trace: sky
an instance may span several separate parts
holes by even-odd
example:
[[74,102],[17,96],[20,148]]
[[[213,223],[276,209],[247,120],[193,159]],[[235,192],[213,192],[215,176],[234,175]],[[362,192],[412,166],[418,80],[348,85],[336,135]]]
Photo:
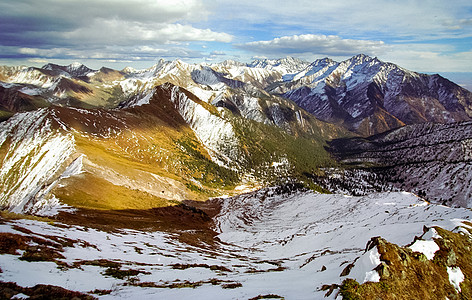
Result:
[[230,59],[247,62],[260,58],[278,58],[291,56],[310,61],[326,57],[340,61],[361,53],[394,63],[413,71],[429,73],[443,73],[453,77],[459,73],[462,84],[472,87],[472,1],[454,0],[345,0],[294,0],[290,1],[218,0],[0,0],[0,64],[39,66],[49,62],[61,64],[80,62],[92,68],[108,67],[119,69],[130,66],[140,69],[150,67],[160,59],[215,63]]

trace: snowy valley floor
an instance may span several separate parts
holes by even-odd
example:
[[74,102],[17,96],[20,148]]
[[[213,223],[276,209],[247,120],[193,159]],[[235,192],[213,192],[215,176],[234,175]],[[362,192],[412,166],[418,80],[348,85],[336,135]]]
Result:
[[[412,194],[403,192],[380,193],[361,197],[338,195],[317,194],[307,191],[285,192],[279,188],[268,188],[227,199],[219,199],[193,206],[186,205],[173,209],[156,211],[142,218],[142,223],[130,212],[124,212],[122,217],[109,213],[101,219],[99,214],[90,217],[70,216],[69,221],[44,222],[32,220],[0,219],[0,241],[3,253],[0,257],[0,282],[13,282],[22,287],[32,287],[38,284],[52,285],[88,294],[101,299],[249,299],[267,295],[288,299],[335,299],[337,291],[325,298],[326,290],[321,290],[323,285],[341,284],[345,278],[352,278],[361,283],[366,279],[375,280],[376,274],[372,269],[379,263],[374,251],[367,252],[372,259],[365,259],[366,245],[372,237],[381,236],[389,242],[403,246],[411,244],[416,236],[422,236],[424,227],[439,226],[448,230],[465,230],[458,226],[469,227],[472,214],[471,210],[430,204]],[[428,241],[414,244],[414,250],[430,255],[436,251],[430,236]],[[344,269],[362,255],[348,276],[340,276]],[[450,279],[451,283],[460,279],[451,268]]]

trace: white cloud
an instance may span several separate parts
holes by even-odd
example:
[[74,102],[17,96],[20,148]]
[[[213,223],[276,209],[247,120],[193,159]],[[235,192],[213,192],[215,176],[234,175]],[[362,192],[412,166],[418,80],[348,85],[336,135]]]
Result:
[[44,59],[28,59],[28,62],[36,64],[44,64],[48,63],[48,60]]
[[212,51],[210,54],[210,55],[215,56],[222,56],[226,55],[226,53],[222,51]]
[[[116,19],[150,24],[157,23],[171,23],[184,20],[189,21],[197,21],[207,18],[209,11],[203,4],[201,0],[66,0],[43,0],[39,1],[35,0],[25,0],[21,1],[13,0],[3,0],[0,7],[6,10],[2,12],[2,15],[19,18],[31,17],[36,21],[47,21],[48,18],[52,24],[59,21],[64,24],[73,24],[76,26],[87,24],[93,20],[98,19]],[[35,25],[43,25],[41,22]]]
[[470,19],[463,19],[455,20],[453,19],[449,20],[445,20],[443,23],[443,25],[452,30],[458,30],[463,29],[463,28],[472,26],[472,18],[468,18]]
[[124,45],[131,45],[139,43],[146,43],[150,42],[162,44],[169,44],[175,42],[204,41],[210,41],[229,42],[233,39],[231,35],[224,33],[215,32],[209,29],[201,29],[195,28],[190,25],[174,24],[167,24],[161,23],[149,25],[136,22],[125,21],[116,19],[109,20],[101,19],[97,19],[86,27],[79,28],[74,31],[62,34],[68,40],[77,40],[84,44]]
[[18,53],[31,56],[45,57],[53,58],[51,57],[64,56],[73,56],[77,55],[78,51],[71,50],[67,48],[54,48],[48,49],[32,48],[24,47],[18,49]]
[[[0,0],[0,59],[81,60],[92,58],[102,61],[154,61],[157,57],[201,60],[207,58],[234,58],[238,55],[248,60],[254,55],[273,58],[291,55],[310,60],[324,56],[339,60],[360,53],[378,56],[412,69],[430,71],[436,65],[440,71],[472,70],[469,58],[472,20],[470,14],[472,7],[470,0],[456,0],[452,1],[436,0],[417,1],[405,0],[358,0],[354,1],[336,0],[260,0],[219,1],[201,0]],[[221,43],[235,42],[239,43],[232,49],[226,45],[222,48],[214,48]],[[218,54],[224,48],[225,55]]]
[[261,60],[268,59],[268,57],[266,56],[261,56],[255,55],[257,56],[252,56],[252,58],[250,59],[255,60]]
[[361,53],[372,55],[377,55],[384,52],[387,48],[383,41],[379,41],[344,39],[338,36],[331,35],[327,36],[325,35],[306,34],[302,35],[285,36],[266,41],[259,41],[251,42],[239,45],[237,47],[254,52],[264,54],[270,54],[278,56],[282,56],[306,53],[339,56],[344,56],[355,55]]
[[[31,55],[38,55],[40,53],[40,49],[34,48],[19,48],[18,51],[18,53],[22,54]],[[47,53],[46,51],[42,53],[44,53],[44,54],[48,54]]]

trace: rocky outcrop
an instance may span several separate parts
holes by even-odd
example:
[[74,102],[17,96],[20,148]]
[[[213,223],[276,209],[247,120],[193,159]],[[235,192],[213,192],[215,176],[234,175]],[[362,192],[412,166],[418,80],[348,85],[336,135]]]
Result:
[[[367,244],[366,253],[372,249],[376,249],[379,254],[379,263],[372,271],[377,273],[379,277],[378,282],[358,282],[353,279],[345,279],[340,287],[340,293],[343,299],[398,299],[398,297],[410,299],[469,299],[472,294],[470,279],[472,268],[472,261],[470,257],[470,247],[472,246],[470,238],[470,225],[463,225],[452,232],[439,227],[429,228],[425,227],[423,236],[419,237],[409,246],[404,247],[391,243],[380,237],[374,237]],[[428,244],[435,248],[435,252],[429,258],[423,253],[415,251],[413,245],[416,243]],[[426,254],[429,247],[420,247]],[[356,268],[358,260],[352,264]]]

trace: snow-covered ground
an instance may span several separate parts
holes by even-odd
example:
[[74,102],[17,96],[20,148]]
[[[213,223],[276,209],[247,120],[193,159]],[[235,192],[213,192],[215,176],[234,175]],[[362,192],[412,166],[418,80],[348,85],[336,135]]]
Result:
[[[30,220],[4,221],[0,226],[0,231],[29,236],[33,236],[57,243],[58,239],[69,239],[74,242],[66,245],[62,254],[65,258],[57,259],[72,267],[59,269],[55,262],[30,262],[19,260],[22,250],[16,255],[6,254],[0,255],[0,281],[13,281],[22,286],[33,286],[39,283],[56,285],[77,291],[111,290],[110,294],[97,296],[102,299],[128,298],[153,299],[187,299],[191,298],[220,299],[247,299],[261,295],[278,295],[287,299],[323,299],[326,292],[319,290],[323,284],[339,284],[346,278],[350,277],[360,280],[379,280],[372,268],[380,261],[375,248],[365,252],[366,244],[372,237],[381,236],[390,242],[403,246],[411,243],[415,236],[422,236],[424,226],[437,225],[450,230],[461,224],[461,220],[471,220],[472,214],[471,210],[429,204],[412,194],[403,192],[382,193],[359,197],[319,194],[308,192],[282,193],[276,188],[266,188],[261,190],[232,198],[221,199],[222,207],[220,212],[214,219],[218,239],[215,245],[190,245],[180,241],[177,233],[125,230],[110,232],[79,226],[61,226]],[[135,270],[123,279],[112,278],[106,267],[82,262],[103,259],[121,264],[120,270]],[[346,266],[360,256],[348,277],[339,276]],[[457,285],[462,278],[456,269],[450,269],[450,281]],[[430,232],[429,238],[434,237],[434,232]],[[335,299],[336,292],[329,297]]]

